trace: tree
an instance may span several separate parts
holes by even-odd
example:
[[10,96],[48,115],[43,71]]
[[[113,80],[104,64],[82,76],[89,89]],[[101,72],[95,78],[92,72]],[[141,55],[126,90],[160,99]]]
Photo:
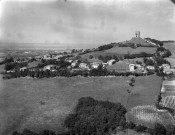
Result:
[[119,126],[124,127],[125,127],[126,123],[125,115],[126,111],[126,109],[119,103],[112,103],[108,101],[97,101],[90,97],[82,97],[84,98],[80,98],[73,114],[68,115],[68,116],[65,121],[64,125],[68,128],[72,135],[73,134],[93,135],[95,135],[99,134],[99,135],[108,133],[110,129],[114,129]]
[[89,59],[92,59],[94,57],[91,55],[89,55]]
[[153,134],[156,135],[166,135],[166,128],[162,125],[158,123],[156,123],[154,129]]

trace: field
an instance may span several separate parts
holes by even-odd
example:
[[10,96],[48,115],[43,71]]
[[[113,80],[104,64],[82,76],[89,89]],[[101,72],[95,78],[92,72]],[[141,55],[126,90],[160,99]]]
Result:
[[123,58],[124,56],[124,54],[118,53],[113,53],[105,51],[98,51],[96,52],[92,52],[85,54],[81,55],[82,59],[86,59],[89,58],[90,54],[91,55],[95,58],[97,58],[101,55],[102,56],[111,56],[115,55],[119,57],[119,58]]
[[142,52],[148,53],[149,54],[153,54],[155,53],[157,48],[155,47],[139,47],[135,49],[134,49],[130,47],[116,47],[118,46],[114,47],[110,49],[103,51],[92,52],[85,54],[81,55],[81,56],[83,59],[88,58],[89,58],[90,54],[91,55],[96,58],[101,55],[102,56],[111,56],[115,55],[119,57],[121,59],[123,58],[125,54],[138,54]]
[[134,49],[130,47],[114,47],[110,49],[105,51],[106,53],[121,54],[129,54],[127,53],[132,54],[137,54],[143,52],[150,54],[151,54],[155,53],[157,48],[155,47],[139,47],[135,49]]
[[127,121],[131,121],[136,124],[138,125],[142,125],[147,127],[152,128],[154,127],[155,123],[159,123],[165,125],[163,126],[168,126],[170,124],[175,125],[175,121],[173,117],[171,115],[167,110],[161,110],[155,109],[157,108],[153,105],[147,105],[143,106],[137,106],[131,109],[131,111],[127,113]]
[[162,105],[169,108],[175,109],[175,96],[172,95],[168,96],[162,97]]
[[154,75],[152,76],[148,76],[140,77],[136,78],[136,82],[134,88],[132,90],[131,94],[128,99],[128,109],[130,109],[135,106],[142,105],[152,105],[156,102],[158,94],[159,94],[161,86],[162,80],[161,78]]
[[[24,128],[28,128],[32,130],[39,131],[46,128],[59,131],[63,130],[62,123],[66,115],[72,111],[80,97],[90,96],[96,99],[101,100],[108,100],[114,102],[120,102],[128,109],[141,104],[153,104],[154,101],[159,90],[159,86],[156,85],[161,84],[161,79],[153,74],[152,76],[140,77],[137,78],[134,88],[129,87],[130,78],[122,77],[99,77],[85,78],[81,77],[65,78],[50,78],[38,79],[22,78],[6,80],[1,80],[0,97],[0,122],[1,120],[0,129],[0,135],[10,135],[11,131],[18,130],[23,130]],[[132,89],[131,93],[127,93],[127,89]]]
[[174,58],[175,58],[175,43],[165,43],[164,46],[165,48],[170,50],[172,54],[173,55],[169,57]]

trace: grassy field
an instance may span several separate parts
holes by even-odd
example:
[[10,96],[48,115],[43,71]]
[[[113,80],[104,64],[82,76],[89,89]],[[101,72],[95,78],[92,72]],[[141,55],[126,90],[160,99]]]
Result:
[[129,54],[127,53],[132,54],[137,54],[143,52],[151,54],[155,53],[157,48],[155,47],[139,47],[135,49],[134,49],[130,47],[114,47],[110,49],[105,51],[106,53],[121,54]]
[[164,43],[164,46],[165,48],[170,50],[172,54],[173,55],[169,57],[174,58],[175,58],[175,43]]
[[154,75],[151,76],[141,77],[136,78],[136,82],[134,87],[131,93],[131,94],[128,99],[128,104],[127,108],[130,109],[135,106],[142,105],[151,105],[155,103],[157,99],[157,95],[159,94],[161,87],[162,80],[161,78]]
[[84,59],[90,58],[89,57],[91,54],[94,58],[98,58],[101,54],[101,56],[111,56],[115,55],[119,57],[120,59],[120,57],[123,58],[124,56],[124,54],[118,53],[120,54],[114,53],[113,53],[105,51],[99,51],[95,52],[91,52],[86,54],[84,54],[80,56]]
[[85,54],[81,55],[82,58],[88,58],[89,56],[90,55],[91,55],[96,58],[101,55],[102,56],[107,56],[105,55],[111,56],[115,55],[119,57],[119,58],[123,58],[124,55],[129,53],[130,54],[138,54],[142,52],[148,53],[149,54],[153,54],[155,53],[157,48],[155,47],[139,47],[135,49],[134,49],[130,47],[121,47],[115,46],[117,47],[114,47],[110,49],[103,51],[92,52]]
[[[99,100],[108,100],[114,102],[120,102],[128,109],[138,105],[147,104],[153,104],[156,97],[159,91],[161,80],[158,76],[152,75],[153,76],[141,77],[136,78],[136,84],[133,89],[129,86],[130,78],[122,77],[102,77],[84,78],[80,77],[66,78],[50,78],[38,79],[22,78],[6,80],[1,80],[0,95],[0,122],[1,120],[0,129],[0,135],[9,135],[10,131],[18,130],[22,130],[26,128],[37,131],[39,131],[46,128],[59,131],[64,129],[61,126],[64,119],[66,115],[70,113],[75,106],[79,98],[89,96]],[[126,89],[132,89],[132,92],[129,94]]]

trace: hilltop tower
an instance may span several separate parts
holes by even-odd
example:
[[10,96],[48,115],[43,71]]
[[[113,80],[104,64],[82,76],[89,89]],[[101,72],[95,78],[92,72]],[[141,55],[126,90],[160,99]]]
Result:
[[138,39],[140,36],[140,31],[136,31],[135,34]]

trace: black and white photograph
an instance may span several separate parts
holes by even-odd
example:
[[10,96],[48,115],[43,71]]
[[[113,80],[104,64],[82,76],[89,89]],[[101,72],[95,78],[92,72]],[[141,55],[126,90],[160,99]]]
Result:
[[0,135],[175,135],[175,0],[0,0]]

